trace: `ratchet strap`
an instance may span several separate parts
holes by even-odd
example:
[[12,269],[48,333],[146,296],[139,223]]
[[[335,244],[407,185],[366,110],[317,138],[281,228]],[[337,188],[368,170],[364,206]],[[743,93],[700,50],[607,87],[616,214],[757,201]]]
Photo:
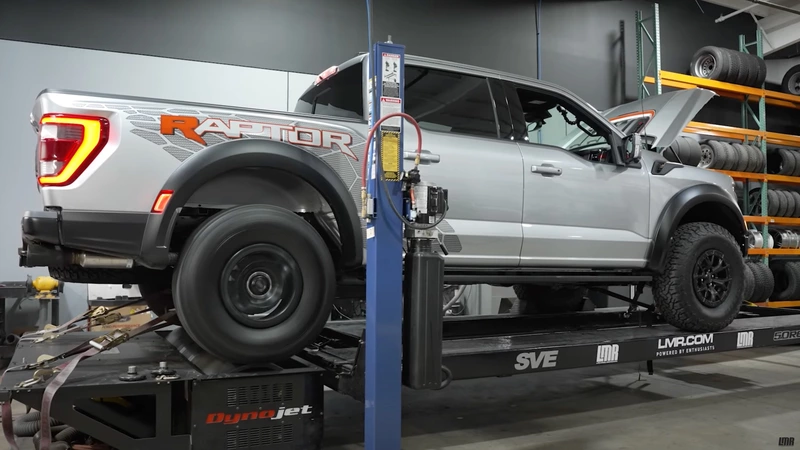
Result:
[[[34,369],[45,370],[39,378],[33,377],[32,383],[43,382],[48,375],[56,375],[43,392],[41,405],[40,450],[49,450],[51,442],[50,411],[55,394],[75,369],[79,362],[117,346],[139,335],[160,329],[173,324],[176,316],[175,311],[170,311],[128,332],[116,330],[108,334],[88,341],[62,354],[29,364],[6,369],[6,372],[14,370],[27,370]],[[11,397],[8,401],[2,404],[2,417],[4,434],[11,450],[19,450],[12,428]],[[46,367],[51,363],[74,356],[76,357],[53,368]]]
[[[76,331],[95,325],[103,324],[105,320],[112,322],[111,318],[117,318],[118,321],[122,316],[118,313],[113,313],[118,310],[136,304],[141,303],[141,299],[137,299],[112,308],[108,308],[104,306],[93,307],[62,325],[58,326],[46,326],[41,330],[26,334],[20,338],[20,341],[25,341],[32,340],[36,342],[42,342],[49,339],[53,339],[69,332]],[[80,327],[69,328],[73,325],[84,320],[88,320],[88,324]],[[144,310],[130,315],[134,315],[145,312]]]

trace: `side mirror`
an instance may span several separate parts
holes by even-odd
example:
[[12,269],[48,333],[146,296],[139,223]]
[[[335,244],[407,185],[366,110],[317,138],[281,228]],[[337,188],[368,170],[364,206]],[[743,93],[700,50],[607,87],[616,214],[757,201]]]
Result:
[[640,161],[642,150],[642,137],[639,133],[634,133],[626,136],[623,140],[623,157],[626,164]]

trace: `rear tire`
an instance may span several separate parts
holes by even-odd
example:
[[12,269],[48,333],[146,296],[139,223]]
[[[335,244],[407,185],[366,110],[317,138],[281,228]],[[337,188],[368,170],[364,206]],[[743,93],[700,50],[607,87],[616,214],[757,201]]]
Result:
[[284,360],[296,354],[315,339],[324,327],[332,306],[336,289],[334,264],[325,242],[312,226],[292,212],[278,207],[263,205],[247,205],[226,210],[205,221],[189,238],[178,262],[173,282],[173,291],[176,310],[184,328],[191,338],[207,351],[220,358],[237,363],[252,363]]
[[664,272],[655,278],[653,284],[654,301],[657,309],[667,322],[680,329],[693,332],[712,332],[721,330],[730,324],[738,313],[742,302],[744,261],[735,239],[724,227],[703,221],[681,225],[676,231],[671,241]]

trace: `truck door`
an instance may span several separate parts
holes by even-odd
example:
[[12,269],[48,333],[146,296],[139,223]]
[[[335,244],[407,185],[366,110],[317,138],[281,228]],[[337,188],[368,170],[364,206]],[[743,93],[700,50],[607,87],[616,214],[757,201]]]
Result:
[[[522,159],[518,145],[508,139],[511,132],[510,118],[504,98],[499,103],[504,107],[499,117],[492,89],[503,96],[502,87],[498,81],[491,81],[484,76],[465,74],[460,71],[414,63],[407,60],[405,70],[405,111],[417,120],[422,130],[424,159],[420,169],[422,178],[448,189],[450,206],[446,219],[439,227],[445,235],[444,242],[449,253],[445,258],[447,266],[518,266],[522,240],[522,206],[523,194]],[[406,124],[404,143],[406,158],[404,165],[406,170],[410,169],[416,147],[416,132]]]
[[514,122],[515,137],[522,152],[524,164],[523,244],[521,255],[521,266],[604,268],[643,267],[649,246],[649,177],[644,167],[616,166],[611,148],[621,137],[611,131],[611,125],[595,118],[584,105],[558,92],[508,82],[505,87]]

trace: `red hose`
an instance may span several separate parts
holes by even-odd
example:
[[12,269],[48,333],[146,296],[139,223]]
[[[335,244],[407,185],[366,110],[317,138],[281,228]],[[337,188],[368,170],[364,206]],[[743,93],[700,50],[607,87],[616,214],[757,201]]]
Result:
[[370,145],[374,137],[374,133],[383,122],[392,117],[401,117],[406,119],[416,130],[418,139],[416,154],[421,156],[422,146],[422,141],[421,130],[417,122],[413,118],[412,116],[402,112],[396,112],[384,116],[374,124],[369,131],[365,145],[365,149],[362,164],[362,172],[361,176],[362,180],[362,189],[366,189],[367,171],[367,162],[369,153]]

